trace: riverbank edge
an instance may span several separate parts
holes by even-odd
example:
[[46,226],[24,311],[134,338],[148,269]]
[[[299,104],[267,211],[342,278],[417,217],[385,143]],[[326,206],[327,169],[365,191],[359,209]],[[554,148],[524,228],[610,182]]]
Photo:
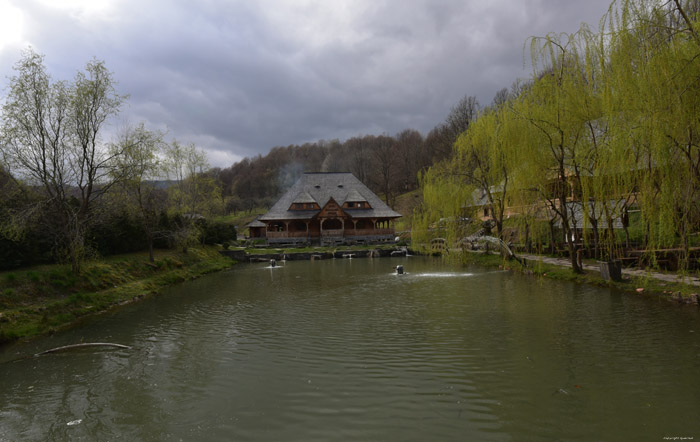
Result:
[[405,246],[400,247],[360,249],[330,248],[322,248],[312,251],[299,252],[287,251],[278,251],[267,253],[249,253],[244,250],[223,250],[219,253],[240,262],[269,262],[270,260],[281,261],[304,260],[314,260],[358,258],[374,258],[391,257],[413,255],[418,255],[419,253]]
[[19,305],[3,310],[0,316],[0,347],[19,341],[26,341],[34,338],[51,334],[74,327],[86,319],[113,311],[124,306],[160,293],[166,288],[185,281],[196,279],[205,275],[231,268],[237,262],[210,248],[201,248],[188,251],[188,260],[170,260],[171,265],[164,268],[158,268],[152,264],[143,263],[152,268],[154,273],[147,277],[134,277],[119,285],[102,290],[71,293],[59,299],[46,299],[28,306]]
[[582,274],[577,274],[569,267],[546,263],[539,260],[527,260],[528,265],[524,266],[518,261],[505,259],[498,254],[487,254],[475,252],[461,253],[461,263],[503,269],[530,276],[587,284],[605,288],[613,288],[629,294],[651,297],[677,304],[698,307],[697,301],[691,296],[700,293],[700,287],[680,282],[670,282],[657,280],[651,276],[641,277],[628,277],[619,282],[613,281],[607,281],[602,278],[599,272],[591,271],[586,271]]

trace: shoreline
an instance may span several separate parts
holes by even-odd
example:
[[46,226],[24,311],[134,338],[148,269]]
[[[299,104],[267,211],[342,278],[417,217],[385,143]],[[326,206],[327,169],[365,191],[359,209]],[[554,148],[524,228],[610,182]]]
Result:
[[497,253],[486,255],[482,252],[461,253],[462,263],[469,264],[496,267],[527,275],[574,282],[608,288],[614,288],[630,294],[650,297],[654,296],[674,304],[698,307],[698,299],[700,292],[700,285],[693,283],[685,283],[676,275],[663,274],[639,269],[623,269],[623,281],[607,281],[602,278],[599,271],[587,265],[583,274],[575,274],[566,260],[540,255],[516,255],[529,263],[526,267],[514,260],[505,260]]
[[[88,263],[78,279],[91,279],[92,267],[109,266],[124,261],[132,261],[143,269],[148,269],[152,274],[145,276],[129,275],[122,269],[118,278],[119,282],[102,289],[89,291],[69,289],[58,295],[38,298],[16,303],[0,310],[0,348],[14,343],[48,335],[77,326],[85,319],[107,313],[158,294],[170,286],[230,268],[238,262],[268,262],[272,259],[279,260],[299,260],[388,257],[415,253],[406,247],[394,248],[378,248],[358,250],[325,250],[321,249],[310,252],[247,253],[243,250],[223,250],[207,247],[191,249],[187,254],[170,251],[163,253],[154,264],[146,262],[140,254],[136,254],[113,257]],[[6,276],[21,273],[31,274],[35,269],[17,269],[12,271],[0,272]],[[53,273],[60,265],[54,265],[40,271],[43,273]]]
[[317,250],[300,252],[288,251],[277,251],[270,253],[249,253],[244,250],[225,250],[219,251],[222,255],[227,256],[240,262],[267,262],[271,260],[281,261],[292,260],[313,260],[336,259],[359,258],[377,258],[397,256],[417,255],[421,254],[412,249],[403,247],[362,249],[349,249],[335,248],[332,250],[325,250],[321,248]]
[[[139,254],[121,256],[89,263],[78,278],[81,286],[93,280],[96,267],[113,273],[114,284],[111,280],[106,281],[108,286],[99,290],[84,290],[69,288],[59,293],[48,296],[18,301],[13,305],[6,301],[9,306],[0,310],[0,348],[14,343],[52,334],[78,325],[87,318],[104,314],[154,295],[175,284],[201,277],[207,274],[231,268],[237,262],[219,254],[217,250],[210,248],[191,249],[187,254],[171,252],[159,257],[154,264],[150,263]],[[21,273],[31,274],[33,270],[19,269],[12,272],[3,272],[7,280],[7,275]],[[105,275],[99,275],[99,279],[106,279]]]
[[[85,319],[103,314],[160,293],[170,286],[230,268],[238,262],[268,262],[272,260],[300,260],[390,257],[423,254],[406,247],[401,248],[354,250],[318,250],[307,252],[246,253],[242,250],[227,251],[210,248],[193,249],[188,254],[170,253],[158,260],[156,266],[132,256],[120,257],[110,260],[113,266],[124,261],[151,269],[149,275],[133,276],[116,285],[96,291],[68,291],[62,295],[51,298],[39,298],[30,303],[20,303],[0,311],[0,348],[13,343],[51,334],[77,326]],[[655,296],[672,304],[693,306],[697,309],[700,286],[677,281],[677,275],[665,275],[664,280],[654,278],[652,272],[645,272],[643,276],[639,276],[640,270],[624,272],[623,280],[618,282],[603,280],[599,273],[588,267],[583,275],[574,274],[563,260],[540,255],[520,256],[529,262],[526,267],[514,260],[506,260],[496,253],[471,252],[448,256],[443,259],[458,259],[462,264],[504,269],[526,275],[617,289],[630,294],[649,297]],[[32,269],[16,270],[30,274]],[[104,261],[99,261],[91,265],[105,265]],[[6,277],[13,272],[3,272]],[[84,273],[81,278],[89,278]]]

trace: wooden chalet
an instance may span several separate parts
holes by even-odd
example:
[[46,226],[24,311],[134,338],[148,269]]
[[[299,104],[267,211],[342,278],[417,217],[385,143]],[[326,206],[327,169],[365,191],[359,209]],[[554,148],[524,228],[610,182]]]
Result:
[[393,221],[401,216],[390,208],[351,173],[305,173],[277,202],[267,213],[259,217],[257,221],[264,224],[264,233],[269,245],[312,245],[367,244],[394,240],[395,235]]

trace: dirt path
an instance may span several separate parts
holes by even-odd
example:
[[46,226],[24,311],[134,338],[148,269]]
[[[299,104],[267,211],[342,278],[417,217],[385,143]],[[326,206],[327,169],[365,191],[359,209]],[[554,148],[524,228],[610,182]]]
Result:
[[[656,279],[668,282],[675,283],[679,282],[691,285],[700,286],[700,278],[691,276],[684,277],[672,274],[668,274],[632,268],[623,269],[621,274],[625,275],[639,277],[652,277]],[[571,264],[569,260],[564,258],[555,258],[537,255],[523,254],[519,254],[516,256],[524,258],[529,261],[543,262],[549,264],[566,267],[571,267]],[[599,266],[584,263],[583,266],[584,270],[599,271]]]

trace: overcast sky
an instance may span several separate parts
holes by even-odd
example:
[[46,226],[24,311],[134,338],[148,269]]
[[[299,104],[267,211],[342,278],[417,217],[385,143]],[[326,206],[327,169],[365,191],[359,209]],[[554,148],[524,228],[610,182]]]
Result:
[[45,63],[53,78],[69,80],[93,57],[104,60],[118,81],[118,91],[131,97],[113,127],[144,121],[149,128],[167,130],[168,138],[195,144],[207,150],[212,166],[226,167],[244,157],[267,153],[271,147],[371,134],[395,134],[405,128],[414,128],[425,134],[443,119],[462,96],[475,95],[483,105],[490,103],[496,91],[531,73],[524,66],[523,45],[529,36],[542,36],[550,32],[575,32],[584,21],[596,29],[611,0],[158,0],[0,0],[0,84],[4,95],[13,66],[28,45],[46,56]]

